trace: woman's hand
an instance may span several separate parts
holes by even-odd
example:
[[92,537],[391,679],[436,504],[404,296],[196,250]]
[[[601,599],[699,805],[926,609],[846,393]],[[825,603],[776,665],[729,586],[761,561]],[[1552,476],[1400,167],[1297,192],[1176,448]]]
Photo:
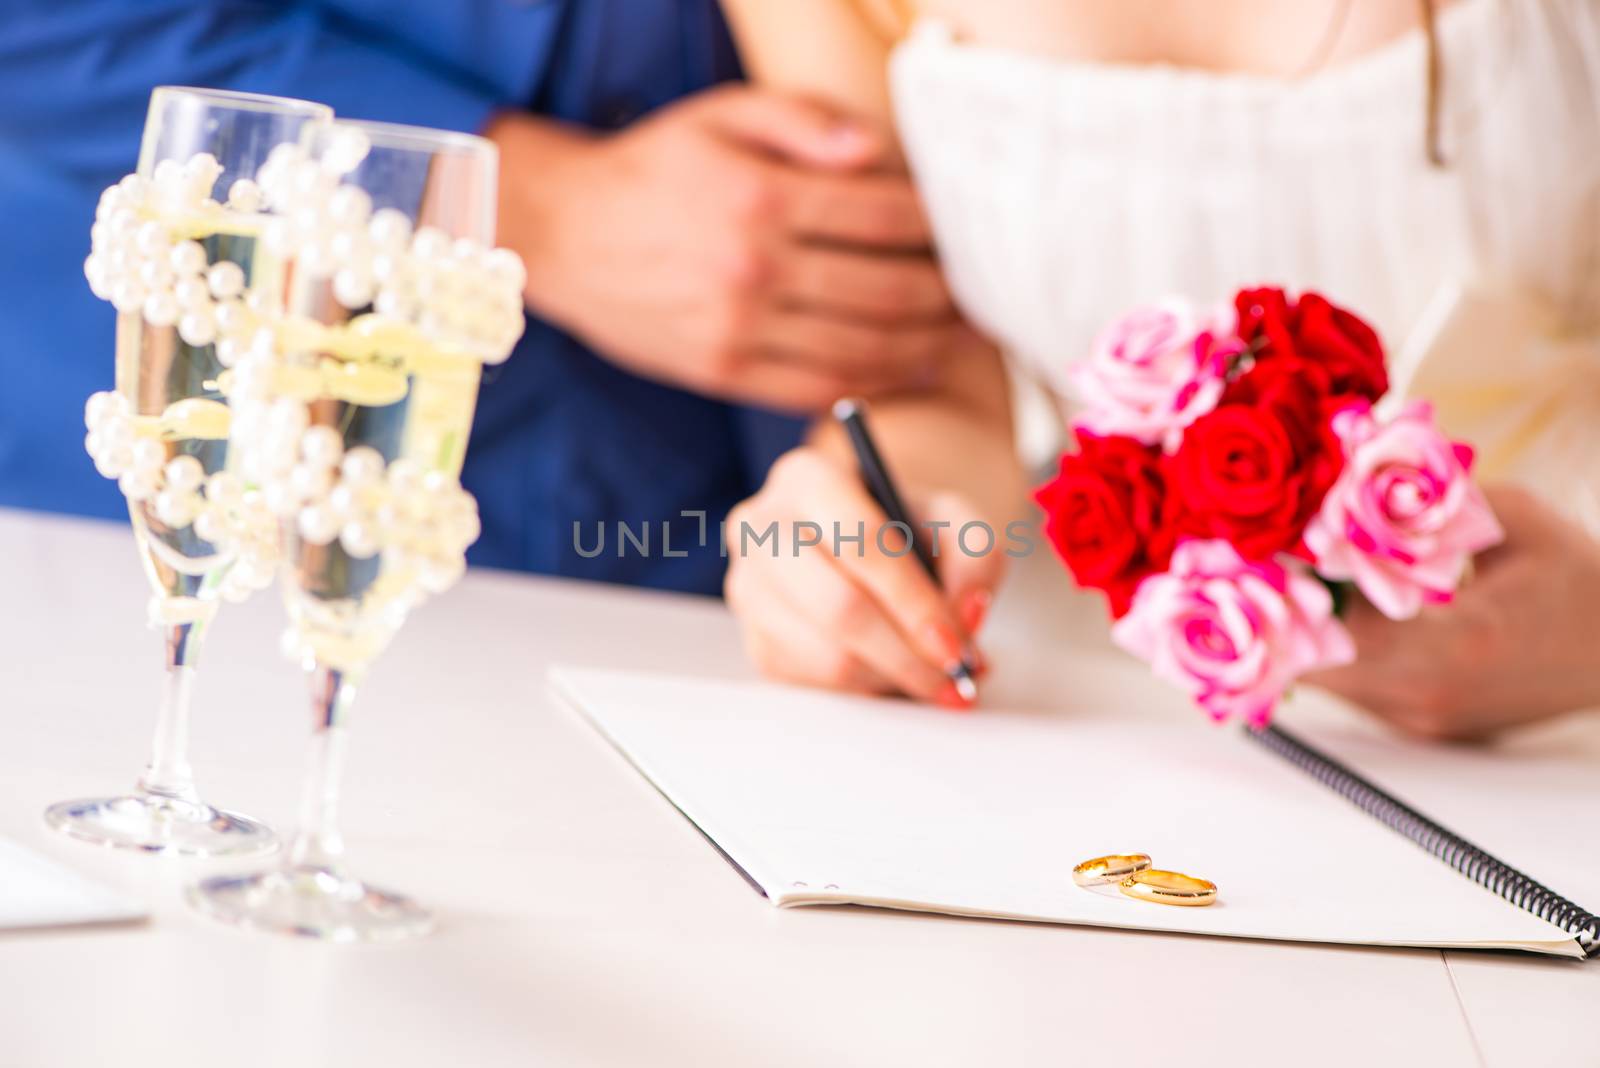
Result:
[[1365,707],[1410,734],[1438,740],[1478,739],[1504,728],[1600,704],[1600,544],[1524,490],[1504,487],[1488,490],[1489,499],[1507,534],[1506,542],[1476,558],[1476,572],[1451,604],[1426,610],[1417,620],[1390,622],[1360,598],[1354,598],[1345,618],[1359,649],[1355,664],[1307,679]]
[[[856,470],[820,449],[802,446],[778,460],[761,491],[735,509],[726,526],[730,566],[725,588],[727,601],[740,622],[748,651],[763,672],[787,681],[865,693],[899,693],[957,708],[967,707],[948,675],[980,625],[1005,564],[1003,524],[986,554],[970,555],[958,546],[957,534],[965,523],[980,519],[971,504],[950,493],[913,501],[921,520],[941,522],[936,562],[944,589],[935,586],[895,528],[884,529],[887,519],[863,487]],[[777,541],[755,542],[775,522]],[[968,541],[975,553],[983,540],[975,535]],[[917,534],[931,544],[926,525]],[[847,538],[835,544],[835,529]]]

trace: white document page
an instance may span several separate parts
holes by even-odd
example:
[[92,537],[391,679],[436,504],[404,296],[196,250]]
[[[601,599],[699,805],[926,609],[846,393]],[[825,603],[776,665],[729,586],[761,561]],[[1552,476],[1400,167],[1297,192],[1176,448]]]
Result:
[[6,839],[0,839],[0,929],[134,921],[145,917],[144,910],[128,899]]
[[[551,682],[625,757],[781,906],[848,903],[966,915],[1269,939],[1380,945],[1510,948],[1581,957],[1573,936],[1479,887],[1231,727],[1217,727],[1201,716],[1166,722],[1098,714],[990,709],[962,715],[898,701],[847,697],[769,684],[720,682],[673,676],[557,668]],[[1099,854],[1147,852],[1159,866],[1210,879],[1219,886],[1219,902],[1203,909],[1161,906],[1076,887],[1070,876],[1075,863]],[[1518,794],[1492,799],[1466,781],[1434,791],[1460,802],[1450,811],[1423,811],[1470,839],[1472,809],[1516,807]],[[1600,885],[1600,858],[1591,851],[1565,866],[1570,888],[1529,869],[1578,897]],[[1407,758],[1428,764],[1418,781],[1449,784],[1450,751],[1417,747]],[[1497,835],[1513,822],[1531,828],[1546,816],[1532,811],[1493,823]],[[1495,842],[1504,860],[1521,864],[1512,842]],[[1401,785],[1358,767],[1403,797]]]

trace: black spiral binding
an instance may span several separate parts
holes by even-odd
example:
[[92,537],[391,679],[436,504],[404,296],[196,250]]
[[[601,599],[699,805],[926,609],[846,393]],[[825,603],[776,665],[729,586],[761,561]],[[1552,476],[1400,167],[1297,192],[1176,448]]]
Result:
[[1370,815],[1463,874],[1509,902],[1573,934],[1588,959],[1600,955],[1600,916],[1585,910],[1477,846],[1425,816],[1361,776],[1275,725],[1259,730],[1246,728],[1246,733],[1263,746],[1292,763]]

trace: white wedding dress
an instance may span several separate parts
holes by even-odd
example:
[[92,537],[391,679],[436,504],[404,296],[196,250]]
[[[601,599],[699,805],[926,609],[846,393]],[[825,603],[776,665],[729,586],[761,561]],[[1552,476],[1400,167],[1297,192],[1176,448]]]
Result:
[[1387,341],[1397,383],[1437,402],[1446,428],[1477,445],[1484,479],[1510,477],[1531,484],[1600,533],[1600,0],[1462,0],[1440,15],[1443,169],[1428,164],[1425,135],[1426,43],[1420,30],[1355,61],[1300,81],[1159,67],[1079,64],[962,44],[939,24],[922,23],[894,52],[891,81],[901,136],[927,205],[951,285],[968,316],[1007,348],[1014,367],[1062,397],[1066,370],[1102,324],[1128,307],[1174,293],[1220,301],[1242,286],[1263,284],[1318,290],[1371,321]]

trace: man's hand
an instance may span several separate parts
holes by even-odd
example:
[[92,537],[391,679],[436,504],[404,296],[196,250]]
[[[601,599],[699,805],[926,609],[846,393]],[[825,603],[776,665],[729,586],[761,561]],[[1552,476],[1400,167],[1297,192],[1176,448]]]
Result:
[[501,148],[500,241],[522,255],[528,267],[527,301],[536,312],[570,330],[606,357],[637,373],[711,395],[800,411],[816,411],[845,393],[868,395],[933,384],[959,323],[931,252],[928,228],[908,179],[885,171],[890,153],[884,139],[820,106],[748,87],[724,87],[682,101],[618,134],[599,138],[565,130],[530,116],[502,114],[488,132]]
[[1408,733],[1428,738],[1465,740],[1484,737],[1500,729],[1600,704],[1600,545],[1525,491],[1500,487],[1489,491],[1490,501],[1507,532],[1506,542],[1476,558],[1476,573],[1451,604],[1426,610],[1418,619],[1393,623],[1359,598],[1353,600],[1346,620],[1359,648],[1356,663],[1308,679],[1371,710]]

